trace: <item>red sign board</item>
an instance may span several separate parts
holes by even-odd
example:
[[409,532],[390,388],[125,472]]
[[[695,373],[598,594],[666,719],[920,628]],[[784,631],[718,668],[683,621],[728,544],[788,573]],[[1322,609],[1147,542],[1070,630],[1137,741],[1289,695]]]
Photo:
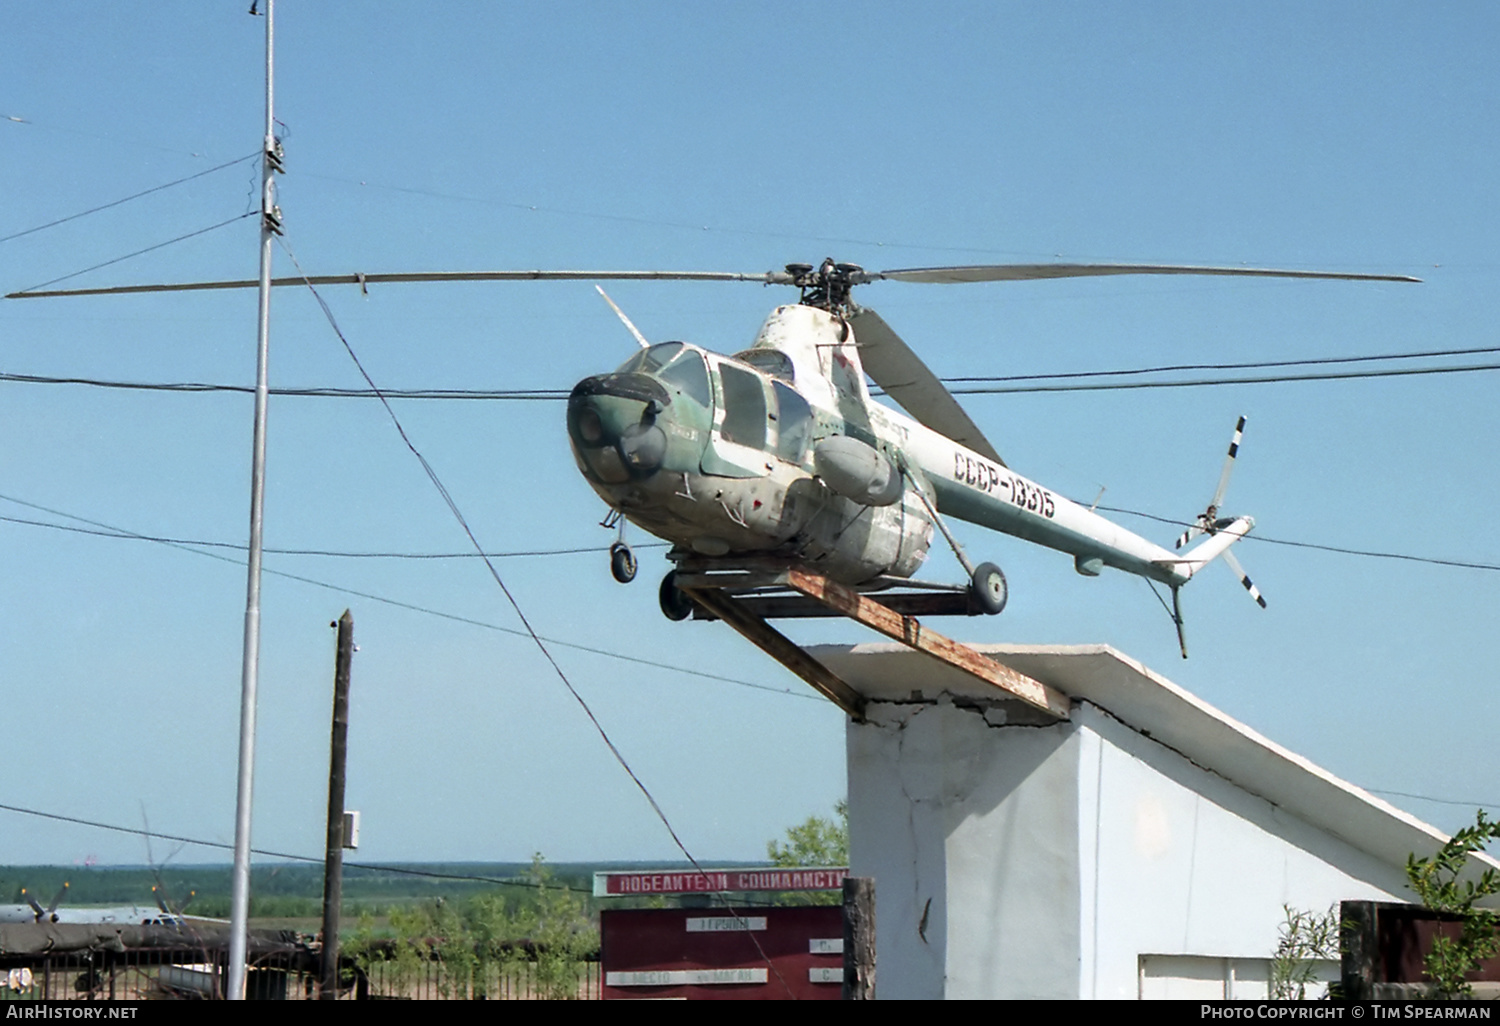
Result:
[[699,894],[728,892],[840,890],[848,873],[847,867],[787,868],[759,868],[686,871],[601,872],[595,874],[594,895],[598,897],[616,897],[659,894]]
[[672,998],[748,1000],[839,1000],[843,989],[843,911],[840,905],[730,909],[719,908],[603,910],[601,917],[602,996],[607,999]]

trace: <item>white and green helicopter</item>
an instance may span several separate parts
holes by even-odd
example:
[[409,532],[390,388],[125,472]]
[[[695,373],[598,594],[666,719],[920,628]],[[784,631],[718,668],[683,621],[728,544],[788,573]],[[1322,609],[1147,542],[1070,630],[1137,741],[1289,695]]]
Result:
[[[1008,598],[1004,574],[992,563],[972,564],[942,521],[950,516],[1067,553],[1078,573],[1093,577],[1109,566],[1168,586],[1181,639],[1179,589],[1215,558],[1222,557],[1262,608],[1266,603],[1228,548],[1253,528],[1251,516],[1223,517],[1220,508],[1245,421],[1238,422],[1213,500],[1177,542],[1178,550],[1200,534],[1205,539],[1179,555],[1012,471],[946,388],[878,314],[851,301],[851,287],[878,280],[951,283],[1123,274],[1198,274],[1415,281],[1403,276],[1213,267],[1051,264],[948,267],[873,272],[827,259],[820,267],[795,263],[782,272],[722,277],[797,286],[802,299],[772,311],[750,347],[730,358],[679,341],[652,345],[620,314],[643,348],[616,371],[580,381],[569,398],[567,425],[575,459],[589,484],[619,516],[674,544],[669,557],[676,562],[777,557],[853,586],[879,588],[910,577],[924,563],[936,526],[970,576],[969,591],[979,611],[999,614]],[[661,590],[662,610],[676,620],[692,611],[669,575]],[[622,537],[612,549],[612,571],[622,583],[635,577],[635,561]],[[908,417],[872,400],[866,376],[907,412]],[[705,277],[709,275],[657,273],[653,277]]]
[[[774,309],[747,350],[727,357],[678,340],[652,345],[605,295],[643,349],[614,371],[579,381],[567,401],[567,432],[580,472],[610,508],[622,534],[611,550],[611,570],[622,583],[634,579],[638,565],[622,533],[626,520],[673,544],[668,558],[679,565],[800,565],[842,584],[875,590],[909,580],[925,560],[936,527],[969,575],[970,608],[996,615],[1006,604],[1007,581],[994,563],[972,564],[949,532],[943,518],[963,520],[1067,553],[1078,573],[1093,577],[1109,566],[1167,586],[1181,641],[1180,589],[1211,561],[1221,557],[1259,604],[1266,603],[1228,548],[1253,528],[1251,516],[1222,516],[1220,508],[1245,420],[1239,421],[1212,501],[1175,545],[1179,550],[1200,534],[1204,540],[1181,553],[1166,549],[1011,470],[943,384],[879,315],[850,298],[853,287],[879,281],[951,284],[1133,274],[1238,276],[1416,282],[1410,276],[1233,267],[1058,263],[957,266],[872,272],[830,259],[765,273],[542,270],[357,274],[274,278],[274,286],[412,282],[560,280],[655,280],[740,281],[797,287],[800,301]],[[14,298],[256,287],[256,280],[20,293]],[[674,620],[692,615],[693,603],[674,584],[674,571],[661,583],[661,609]],[[873,401],[866,376],[906,411],[905,415]]]

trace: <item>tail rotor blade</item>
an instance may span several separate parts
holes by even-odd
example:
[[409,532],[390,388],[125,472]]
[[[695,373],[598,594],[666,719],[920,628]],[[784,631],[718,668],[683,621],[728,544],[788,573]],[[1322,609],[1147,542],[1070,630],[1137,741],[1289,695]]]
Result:
[[1218,519],[1218,514],[1240,446],[1247,417],[1242,415],[1239,418],[1230,443],[1217,486],[1210,503],[1205,511],[1197,517],[1197,521],[1176,540],[1175,547],[1180,550],[1200,534],[1214,534],[1221,525]]
[[1222,502],[1241,442],[1246,421],[1246,417],[1242,415],[1238,420],[1226,457],[1215,493],[1210,505],[1210,509],[1217,511]]
[[1263,608],[1267,608],[1267,603],[1256,586],[1248,576],[1235,556],[1226,549],[1222,554],[1225,563],[1238,578],[1251,597],[1255,601]]

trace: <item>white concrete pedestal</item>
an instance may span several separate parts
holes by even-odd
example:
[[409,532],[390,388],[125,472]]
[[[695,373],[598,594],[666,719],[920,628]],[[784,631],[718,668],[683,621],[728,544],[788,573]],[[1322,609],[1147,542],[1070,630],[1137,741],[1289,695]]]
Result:
[[1436,850],[1442,834],[1269,742],[1141,666],[1105,648],[982,647],[981,651],[1071,696],[1074,704],[1064,721],[996,696],[995,689],[900,646],[822,647],[811,652],[868,698],[866,723],[848,725],[847,738],[852,874],[876,879],[878,998],[1006,998],[1265,997],[1267,967],[1286,916],[1283,906],[1322,911],[1341,899],[1403,900],[1406,853]]

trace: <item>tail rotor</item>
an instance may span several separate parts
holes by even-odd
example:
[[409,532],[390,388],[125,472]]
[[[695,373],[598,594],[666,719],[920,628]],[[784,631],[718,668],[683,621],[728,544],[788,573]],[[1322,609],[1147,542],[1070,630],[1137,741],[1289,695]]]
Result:
[[[1246,419],[1242,415],[1238,420],[1229,446],[1216,489],[1209,504],[1192,525],[1176,540],[1175,547],[1180,550],[1199,535],[1213,536],[1237,523],[1234,517],[1220,517],[1220,509],[1242,440]],[[1251,598],[1263,608],[1267,606],[1265,599],[1233,554],[1225,547],[1221,553],[1225,563],[1236,576]]]
[[1238,452],[1246,421],[1242,415],[1238,420],[1223,466],[1218,484],[1213,496],[1205,511],[1198,516],[1196,522],[1177,539],[1175,547],[1180,550],[1197,536],[1203,534],[1211,535],[1231,521],[1225,520],[1221,521],[1218,514]]
[[23,888],[21,893],[23,897],[33,910],[35,921],[39,923],[46,922],[55,923],[59,921],[57,909],[66,895],[69,888],[69,882],[64,882],[61,888],[48,906],[44,909],[38,901]]

